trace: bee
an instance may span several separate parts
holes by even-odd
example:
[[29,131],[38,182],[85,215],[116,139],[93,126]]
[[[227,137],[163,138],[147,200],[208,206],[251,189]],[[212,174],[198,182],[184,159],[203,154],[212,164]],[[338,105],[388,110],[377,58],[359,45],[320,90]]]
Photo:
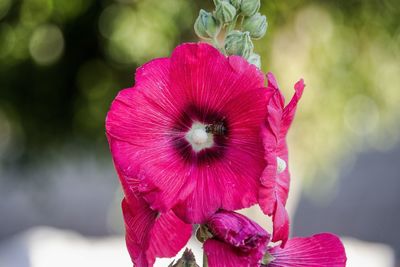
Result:
[[223,120],[221,121],[212,123],[205,126],[205,129],[207,133],[211,133],[215,135],[224,136],[226,135],[227,129]]

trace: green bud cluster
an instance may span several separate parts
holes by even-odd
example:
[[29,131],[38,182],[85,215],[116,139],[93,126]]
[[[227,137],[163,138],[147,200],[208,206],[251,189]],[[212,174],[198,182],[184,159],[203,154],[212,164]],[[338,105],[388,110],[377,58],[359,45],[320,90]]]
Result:
[[243,30],[249,32],[251,37],[254,39],[258,39],[262,38],[265,34],[267,30],[268,25],[266,16],[259,13],[257,13],[250,17],[246,17],[243,22]]
[[220,24],[218,20],[210,13],[205,11],[206,10],[201,9],[198,17],[195,22],[194,28],[197,35],[201,38],[206,39],[213,38],[217,36],[220,30]]
[[225,41],[225,50],[228,55],[239,55],[247,59],[250,57],[253,52],[254,46],[251,40],[249,32],[243,32],[235,30],[234,30],[227,35]]
[[221,1],[216,7],[215,14],[216,18],[223,24],[227,24],[232,22],[234,19],[236,15],[236,8],[228,2],[226,1]]
[[256,40],[262,38],[265,34],[267,30],[268,24],[266,16],[259,13],[260,5],[260,0],[213,0],[215,7],[215,11],[209,12],[201,9],[199,15],[196,21],[194,27],[196,33],[200,38],[205,39],[212,40],[215,46],[227,55],[239,55],[246,59],[252,64],[260,68],[261,64],[260,56],[253,52],[254,48],[252,39]]

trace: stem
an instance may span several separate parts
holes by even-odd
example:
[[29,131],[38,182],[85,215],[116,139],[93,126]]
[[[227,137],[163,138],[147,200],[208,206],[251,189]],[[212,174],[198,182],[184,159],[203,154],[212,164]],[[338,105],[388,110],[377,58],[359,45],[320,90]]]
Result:
[[203,267],[208,267],[208,263],[207,256],[204,250],[203,251]]
[[220,50],[221,53],[226,54],[225,48],[224,45],[224,41],[222,47],[220,43],[218,40],[218,36],[215,36],[212,40],[213,43],[218,50]]
[[212,40],[212,41],[216,48],[220,50],[221,52],[222,50],[222,48],[218,40],[218,38],[216,35]]
[[226,31],[226,34],[230,34],[228,33],[235,29],[238,17],[240,16],[238,15],[237,14],[231,23],[229,23],[229,24]]
[[239,29],[242,30],[243,28],[244,16],[240,16]]

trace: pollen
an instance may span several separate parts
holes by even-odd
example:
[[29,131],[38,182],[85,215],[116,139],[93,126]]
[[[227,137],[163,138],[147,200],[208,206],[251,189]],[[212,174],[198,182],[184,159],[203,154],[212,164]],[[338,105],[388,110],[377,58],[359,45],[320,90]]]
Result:
[[191,145],[193,150],[197,152],[203,149],[212,147],[214,143],[213,138],[213,134],[208,132],[207,133],[206,126],[203,124],[198,122],[194,122],[191,128],[187,133],[186,135],[186,139],[190,144]]
[[192,138],[194,143],[198,145],[202,145],[206,143],[208,139],[208,135],[206,131],[202,129],[195,129],[192,134]]

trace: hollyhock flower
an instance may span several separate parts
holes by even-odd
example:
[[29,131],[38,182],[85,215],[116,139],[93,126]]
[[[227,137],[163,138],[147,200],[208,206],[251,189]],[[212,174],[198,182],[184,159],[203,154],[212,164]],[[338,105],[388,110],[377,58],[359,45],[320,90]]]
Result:
[[207,256],[209,267],[229,267],[234,266],[243,267],[250,266],[248,267],[258,266],[266,250],[270,235],[260,226],[243,215],[234,212],[224,211],[219,211],[218,213],[214,214],[206,224],[207,230],[211,233],[210,238],[205,241],[204,246],[204,250]]
[[264,77],[258,69],[239,56],[226,57],[210,45],[203,43],[190,43],[177,46],[170,58],[156,59],[139,68],[136,73],[135,86],[121,91],[113,102],[106,119],[106,131],[115,165],[119,170],[122,182],[128,192],[136,182],[138,192],[152,209],[166,214],[171,209],[187,223],[202,223],[219,209],[232,210],[251,206],[257,202],[259,179],[266,165],[261,135],[261,125],[265,122],[267,103],[272,92],[264,88]]
[[347,259],[344,247],[339,238],[333,234],[327,233],[322,233],[309,237],[301,238],[297,237],[289,240],[284,248],[277,246],[268,248],[268,253],[265,258],[269,258],[269,264],[263,265],[261,266],[276,267],[302,267],[300,266],[308,267],[312,266],[325,267],[345,267]]
[[156,257],[173,257],[185,246],[191,236],[192,230],[192,226],[183,222],[171,211],[161,214],[150,209],[147,203],[142,199],[138,197],[134,198],[132,194],[129,203],[127,199],[123,199],[122,206],[123,214],[125,223],[127,248],[135,267],[146,267],[153,266]]
[[273,95],[270,99],[267,107],[268,117],[267,122],[263,131],[263,137],[265,152],[265,158],[267,162],[267,166],[261,178],[261,186],[259,192],[259,204],[264,213],[273,217],[273,237],[272,241],[275,242],[282,240],[282,246],[284,246],[288,238],[289,232],[289,221],[288,214],[285,207],[288,196],[290,180],[290,175],[288,165],[288,149],[286,140],[286,136],[295,114],[297,103],[301,96],[304,88],[304,83],[302,79],[294,85],[295,93],[292,99],[286,107],[284,105],[285,101],[283,96],[272,73],[267,73],[268,85],[268,90],[272,91]]
[[302,266],[307,267],[313,266],[324,267],[345,267],[346,261],[346,256],[344,248],[339,238],[332,234],[324,233],[304,238],[294,238],[289,240],[283,249],[279,246],[266,246],[270,241],[270,234],[257,224],[243,215],[234,212],[220,211],[214,215],[210,219],[205,225],[208,237],[204,244],[204,248],[208,261],[209,267],[251,267],[255,266],[268,267],[298,267]]

